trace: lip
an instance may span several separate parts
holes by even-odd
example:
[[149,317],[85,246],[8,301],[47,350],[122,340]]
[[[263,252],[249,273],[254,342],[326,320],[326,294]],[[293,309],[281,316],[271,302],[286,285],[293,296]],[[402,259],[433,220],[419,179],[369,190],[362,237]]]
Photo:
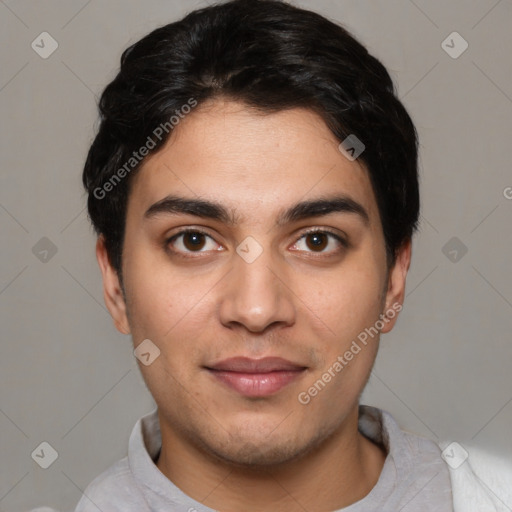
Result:
[[273,395],[300,377],[307,368],[284,359],[276,357],[268,357],[260,359],[253,359],[245,357],[236,357],[224,360],[213,365],[205,367],[214,378],[230,388],[247,397],[263,397]]

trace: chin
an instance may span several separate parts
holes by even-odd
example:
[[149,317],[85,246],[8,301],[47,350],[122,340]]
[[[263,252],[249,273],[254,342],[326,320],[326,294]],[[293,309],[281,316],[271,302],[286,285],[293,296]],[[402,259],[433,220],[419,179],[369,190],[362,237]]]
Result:
[[214,447],[210,447],[211,453],[214,457],[222,461],[231,465],[253,469],[259,468],[263,469],[278,466],[299,458],[305,448],[291,443],[272,443],[264,442],[260,443],[256,442],[240,440],[240,443],[231,443],[227,449],[221,449]]
[[313,436],[306,437],[303,429],[298,426],[298,432],[283,431],[279,434],[265,433],[263,429],[257,432],[240,431],[228,437],[222,445],[217,442],[203,442],[203,447],[216,459],[228,464],[251,469],[265,469],[271,467],[275,467],[299,460],[308,453],[316,448],[330,436],[333,432],[320,427],[316,428]]

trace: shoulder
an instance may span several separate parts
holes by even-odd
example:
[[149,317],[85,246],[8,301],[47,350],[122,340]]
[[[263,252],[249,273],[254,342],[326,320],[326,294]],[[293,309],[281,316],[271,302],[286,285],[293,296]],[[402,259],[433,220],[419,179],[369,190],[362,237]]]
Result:
[[433,469],[438,465],[440,471],[444,470],[444,474],[449,475],[441,455],[441,450],[437,444],[432,440],[401,428],[389,412],[375,408],[365,406],[364,410],[367,418],[371,417],[374,424],[380,424],[376,430],[380,431],[380,436],[373,434],[372,438],[384,445],[397,464],[397,471],[399,477],[409,477],[420,469],[429,466]]
[[457,443],[451,443],[443,450],[443,456],[447,462],[450,470],[450,475],[452,482],[455,511],[474,512],[490,511],[495,512],[510,512],[512,505],[512,463],[479,447],[473,446],[462,446]]
[[148,510],[147,505],[132,474],[127,457],[125,457],[112,465],[112,466],[95,478],[86,488],[74,512],[97,512],[98,509],[113,512],[127,512],[131,511],[144,512]]

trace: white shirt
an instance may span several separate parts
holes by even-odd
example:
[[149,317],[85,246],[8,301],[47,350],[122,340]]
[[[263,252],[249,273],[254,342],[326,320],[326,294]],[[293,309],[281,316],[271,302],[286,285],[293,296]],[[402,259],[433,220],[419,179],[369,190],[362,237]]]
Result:
[[[374,442],[385,447],[387,455],[378,483],[362,500],[335,512],[512,512],[512,463],[493,457],[478,448],[465,447],[469,452],[469,457],[461,464],[447,465],[442,458],[440,448],[433,442],[413,434],[402,431],[389,413],[373,407],[359,406],[359,431]],[[155,463],[161,447],[161,436],[156,409],[137,421],[129,440],[128,456],[117,462],[90,483],[74,512],[212,512],[211,508],[206,507],[185,494],[160,472]],[[56,512],[44,506],[31,512]]]
[[[360,501],[342,509],[345,512],[453,512],[451,485],[448,467],[442,459],[439,447],[431,441],[402,431],[388,413],[372,407],[360,406],[359,429],[363,435],[384,446],[388,454],[378,482],[368,495]],[[157,411],[155,410],[136,423],[129,441],[128,456],[115,464],[93,481],[87,488],[75,512],[129,512],[213,512],[212,508],[207,507],[188,496],[163,475],[154,463],[160,451],[161,439]]]

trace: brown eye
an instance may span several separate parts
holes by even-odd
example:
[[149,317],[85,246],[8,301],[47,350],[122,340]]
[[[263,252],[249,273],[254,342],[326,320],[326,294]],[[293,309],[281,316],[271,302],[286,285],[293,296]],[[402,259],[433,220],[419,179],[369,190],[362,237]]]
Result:
[[215,242],[211,235],[200,230],[189,228],[191,229],[186,229],[174,235],[165,242],[165,249],[170,251],[174,254],[180,255],[186,257],[194,252],[195,256],[188,256],[189,257],[200,257],[203,253],[207,253],[213,251],[222,251],[223,247]]
[[201,233],[197,232],[189,232],[184,234],[183,235],[183,244],[185,248],[191,251],[195,251],[200,250],[204,247],[206,241],[205,239],[205,235]]
[[322,233],[317,233],[306,234],[306,244],[308,248],[314,251],[323,251],[327,247],[328,243],[328,237],[326,233]]
[[316,229],[305,233],[297,240],[291,249],[297,251],[308,253],[318,253],[319,256],[332,256],[341,252],[349,247],[348,242],[341,236],[330,231],[324,230]]

